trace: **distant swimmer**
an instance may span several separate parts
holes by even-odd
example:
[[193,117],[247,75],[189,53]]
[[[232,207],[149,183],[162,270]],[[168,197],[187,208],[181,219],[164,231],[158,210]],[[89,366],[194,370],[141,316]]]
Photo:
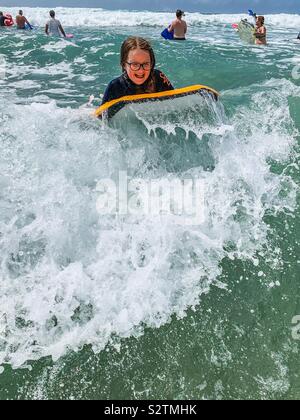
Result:
[[26,23],[30,29],[34,29],[33,28],[28,21],[24,15],[23,17],[23,11],[21,10],[19,10],[19,14],[16,17],[16,19],[17,29],[21,30],[25,30],[26,28]]
[[0,27],[4,27],[11,26],[14,24],[12,16],[8,14],[4,14],[1,10],[0,13]]
[[256,40],[256,45],[266,45],[267,43],[267,30],[264,24],[265,22],[265,18],[262,16],[258,16],[256,19],[256,30],[255,34]]
[[55,13],[52,9],[49,13],[51,18],[46,24],[45,29],[45,33],[48,35],[52,36],[56,36],[60,37],[61,35],[66,38],[66,34],[59,20],[55,19]]
[[174,89],[167,77],[159,70],[155,68],[155,56],[150,43],[145,39],[138,37],[130,37],[122,43],[120,58],[120,62],[123,72],[121,76],[111,81],[105,91],[102,103],[102,105],[108,102],[125,96],[160,92],[172,90]]
[[4,27],[5,25],[5,21],[6,19],[2,11],[0,11],[0,27]]
[[185,15],[183,11],[178,9],[176,12],[176,18],[169,27],[168,29],[169,33],[174,32],[174,40],[184,40],[186,39],[187,27],[187,23],[181,18]]

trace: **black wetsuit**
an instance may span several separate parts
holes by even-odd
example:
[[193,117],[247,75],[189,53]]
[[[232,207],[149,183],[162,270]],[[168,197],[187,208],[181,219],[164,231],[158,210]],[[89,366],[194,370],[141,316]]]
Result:
[[161,92],[175,89],[174,88],[167,78],[161,71],[154,69],[152,73],[146,82],[142,85],[137,85],[132,82],[127,75],[127,73],[124,73],[119,77],[111,81],[108,86],[103,96],[102,105],[109,101],[123,97],[123,96],[132,95]]
[[[125,72],[119,77],[111,81],[108,86],[106,90],[102,101],[102,105],[113,100],[118,99],[125,96],[142,94],[151,93],[163,92],[165,91],[174,90],[173,86],[167,78],[160,70],[154,69],[145,83],[141,85],[137,85],[130,80],[126,72]],[[117,104],[112,106],[108,109],[104,115],[110,118],[114,115],[121,109],[125,106],[125,102],[120,102]]]
[[0,16],[0,26],[3,26],[1,27],[5,26],[5,22],[6,18],[5,16]]

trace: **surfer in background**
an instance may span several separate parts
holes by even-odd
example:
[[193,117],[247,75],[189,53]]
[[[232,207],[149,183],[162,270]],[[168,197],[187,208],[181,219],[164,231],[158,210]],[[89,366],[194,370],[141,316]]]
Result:
[[169,27],[168,29],[169,33],[174,32],[174,40],[184,40],[186,39],[187,27],[187,23],[181,18],[186,15],[184,13],[182,10],[178,9],[176,12],[176,18]]
[[23,16],[23,11],[21,10],[19,10],[19,14],[16,17],[16,19],[17,29],[21,30],[25,30],[26,28],[26,23],[31,30],[34,28],[30,25],[30,24],[25,16]]
[[111,81],[106,89],[102,102],[102,106],[105,103],[124,96],[161,92],[174,89],[167,77],[159,70],[155,69],[155,56],[150,43],[145,39],[138,37],[130,37],[122,43],[120,62],[123,72],[121,76]]
[[264,27],[265,19],[263,16],[258,16],[256,19],[256,30],[255,34],[256,38],[256,45],[266,45],[267,43],[267,31],[265,25]]
[[59,20],[55,19],[55,11],[53,10],[52,9],[49,13],[51,18],[46,24],[45,28],[45,32],[49,37],[49,35],[54,36],[59,36],[59,38],[62,34],[64,38],[65,36],[66,38],[66,34]]

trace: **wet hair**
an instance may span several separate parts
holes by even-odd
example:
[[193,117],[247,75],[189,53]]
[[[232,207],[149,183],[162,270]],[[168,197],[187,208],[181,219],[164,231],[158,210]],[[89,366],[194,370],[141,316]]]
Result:
[[21,10],[19,10],[19,15],[22,16],[23,15],[23,11]]
[[150,43],[146,40],[140,37],[128,37],[123,43],[121,47],[121,49],[120,64],[123,70],[125,70],[125,66],[128,59],[129,52],[136,49],[141,49],[141,50],[149,52],[150,56],[151,64],[151,70],[153,71],[156,62],[154,52]]
[[183,16],[184,12],[182,10],[178,9],[176,12],[176,17],[179,18]]
[[263,26],[265,22],[265,20],[264,16],[258,16],[257,18],[257,22],[260,22]]
[[54,18],[55,16],[55,12],[56,11],[52,10],[49,12],[50,16],[50,17]]

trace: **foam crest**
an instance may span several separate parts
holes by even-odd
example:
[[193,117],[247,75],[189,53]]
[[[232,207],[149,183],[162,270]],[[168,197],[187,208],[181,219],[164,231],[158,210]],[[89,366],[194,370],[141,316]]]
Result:
[[[163,12],[135,11],[111,11],[98,8],[97,9],[85,8],[66,8],[60,7],[55,9],[58,17],[65,26],[74,27],[136,27],[140,26],[157,27],[167,26],[174,18],[174,13]],[[247,14],[214,14],[186,13],[186,18],[191,26],[214,25],[224,25],[237,22],[243,18],[248,17]],[[274,15],[266,15],[268,24],[280,28],[288,28],[299,29],[300,25],[300,15],[284,14],[276,14]],[[43,8],[28,8],[23,10],[26,15],[34,25],[43,26],[49,18],[49,9]],[[17,15],[19,8],[3,7],[3,10],[8,11],[13,15]]]

